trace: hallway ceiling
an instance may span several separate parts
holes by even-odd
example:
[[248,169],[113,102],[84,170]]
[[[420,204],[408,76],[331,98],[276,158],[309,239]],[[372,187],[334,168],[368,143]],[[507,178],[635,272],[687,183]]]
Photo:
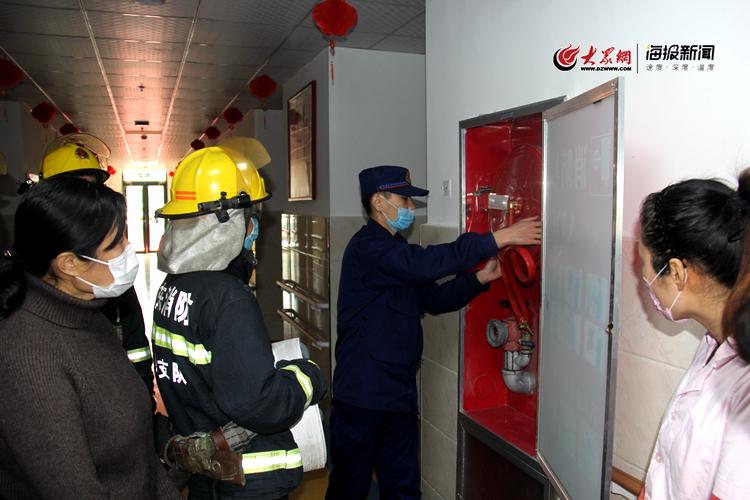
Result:
[[[10,59],[24,71],[23,82],[8,89],[7,101],[21,101],[31,108],[46,100],[58,109],[49,126],[56,130],[69,121],[83,132],[98,136],[113,149],[110,164],[117,169],[146,167],[171,168],[190,151],[190,142],[199,137],[209,145],[202,133],[212,123],[224,133],[229,127],[221,116],[224,109],[235,105],[245,114],[263,104],[247,90],[253,77],[265,74],[277,81],[278,89],[267,101],[269,109],[282,109],[281,86],[320,51],[328,47],[329,40],[312,21],[312,9],[320,0],[166,0],[162,5],[145,5],[159,0],[10,0],[0,2],[0,56]],[[335,46],[421,54],[425,53],[424,0],[347,0],[358,12],[358,22],[346,37],[336,37]],[[135,125],[136,120],[148,120],[149,126]]]

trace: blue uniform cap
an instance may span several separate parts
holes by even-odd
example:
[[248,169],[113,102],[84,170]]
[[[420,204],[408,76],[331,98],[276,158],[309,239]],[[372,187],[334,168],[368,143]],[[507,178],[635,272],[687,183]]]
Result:
[[409,170],[403,167],[386,165],[368,168],[359,173],[359,180],[362,195],[374,193],[381,191],[388,191],[399,195],[412,197],[415,196],[427,196],[430,191],[416,187],[411,184]]

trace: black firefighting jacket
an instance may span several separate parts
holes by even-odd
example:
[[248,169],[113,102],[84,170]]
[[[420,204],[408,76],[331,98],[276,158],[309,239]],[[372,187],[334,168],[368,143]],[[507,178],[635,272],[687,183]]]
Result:
[[106,304],[99,309],[115,327],[120,341],[134,367],[143,381],[152,397],[154,393],[154,377],[152,371],[152,358],[140,304],[134,288],[132,287],[118,297],[108,299]]
[[[301,455],[289,429],[297,422],[310,404],[316,404],[326,393],[326,383],[321,371],[312,362],[301,360],[275,365],[270,340],[255,296],[230,269],[226,271],[206,271],[167,276],[159,289],[154,310],[152,336],[154,371],[163,402],[177,433],[186,436],[196,431],[208,432],[232,421],[258,434],[243,452],[243,466],[247,482],[245,487],[219,482],[221,498],[277,499],[296,488],[302,477]],[[191,494],[208,497],[208,478],[196,474],[190,484]]]

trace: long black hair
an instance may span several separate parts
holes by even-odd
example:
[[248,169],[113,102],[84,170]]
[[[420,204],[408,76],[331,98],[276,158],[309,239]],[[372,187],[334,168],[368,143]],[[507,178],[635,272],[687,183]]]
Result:
[[[642,203],[640,213],[640,238],[651,254],[651,265],[656,272],[665,267],[673,257],[697,267],[702,274],[711,278],[730,292],[723,318],[723,332],[726,337],[733,335],[738,343],[738,351],[745,361],[750,360],[750,317],[742,318],[737,314],[746,312],[729,306],[737,300],[731,298],[740,292],[740,298],[750,305],[750,257],[746,226],[750,201],[750,171],[744,171],[740,178],[740,185],[737,191],[717,180],[691,179],[671,185],[658,192],[650,194]],[[743,323],[741,328],[727,327],[728,321],[731,325]],[[669,275],[670,270],[668,266],[662,275]],[[741,278],[741,266],[748,269],[742,272],[745,278]]]
[[[737,349],[741,357],[746,361],[750,362],[750,218],[745,216],[742,230],[743,236],[743,247],[741,268],[737,281],[728,298],[723,317],[722,327],[725,335],[734,337],[737,344]],[[738,195],[744,205],[746,214],[750,209],[750,169],[743,171],[739,179]]]
[[114,228],[116,232],[109,249],[119,242],[125,230],[126,214],[126,202],[124,196],[101,184],[90,182],[81,178],[61,175],[42,181],[25,194],[15,214],[15,239],[11,249],[0,259],[0,318],[5,318],[23,302],[26,282],[23,271],[41,278],[51,272],[51,261],[63,252],[72,252],[80,258],[87,256],[96,258],[99,247]]

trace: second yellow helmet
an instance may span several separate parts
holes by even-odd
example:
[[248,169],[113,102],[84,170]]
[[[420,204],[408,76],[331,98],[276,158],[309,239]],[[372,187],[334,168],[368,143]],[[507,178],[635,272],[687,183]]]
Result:
[[93,175],[99,183],[106,181],[110,175],[107,169],[107,160],[110,154],[109,148],[100,140],[88,134],[74,133],[59,137],[46,148],[40,165],[39,176],[40,180],[49,178],[55,175],[63,174],[80,175]]
[[204,148],[192,153],[182,160],[175,172],[170,191],[170,201],[163,207],[156,211],[156,216],[166,218],[184,218],[207,214],[215,211],[208,206],[219,208],[220,201],[241,197],[244,204],[261,202],[272,197],[266,192],[263,178],[258,174],[258,169],[270,161],[268,154],[258,140],[247,138],[234,138],[213,147]]

